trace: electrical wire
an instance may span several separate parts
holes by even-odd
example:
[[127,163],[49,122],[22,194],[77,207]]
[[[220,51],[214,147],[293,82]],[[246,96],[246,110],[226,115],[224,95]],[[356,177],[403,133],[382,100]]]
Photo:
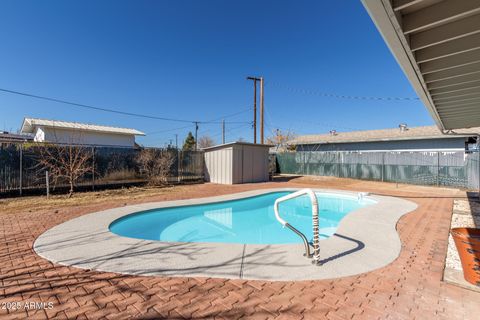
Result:
[[[237,115],[242,114],[253,109],[251,107],[232,114],[230,114],[207,121],[201,122],[201,124],[220,124],[224,122],[216,122],[217,120],[232,117]],[[145,133],[148,135],[153,135],[162,133],[175,131],[185,129],[191,127],[191,125],[187,125],[189,126],[185,126],[163,130]],[[241,123],[248,124],[252,122],[247,121],[229,121],[224,123],[229,124],[234,124]]]
[[32,98],[44,100],[59,103],[65,104],[87,109],[100,111],[118,114],[137,117],[166,121],[176,122],[191,123],[216,123],[213,121],[206,121],[192,120],[173,118],[164,117],[128,112],[122,111],[109,108],[99,107],[73,102],[68,101],[60,99],[43,96],[23,92],[0,88],[1,92],[24,96]]
[[322,91],[307,89],[297,88],[281,84],[276,82],[269,81],[264,83],[266,86],[270,85],[274,87],[282,88],[292,92],[313,95],[330,98],[344,99],[357,100],[367,100],[388,101],[419,101],[419,97],[386,97],[364,96],[359,96],[343,95],[332,93],[320,92]]

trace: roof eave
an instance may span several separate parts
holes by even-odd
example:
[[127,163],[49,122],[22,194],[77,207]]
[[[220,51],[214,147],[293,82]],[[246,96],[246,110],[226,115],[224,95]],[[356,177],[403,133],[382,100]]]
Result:
[[219,148],[232,146],[235,145],[245,145],[249,146],[266,147],[270,147],[268,148],[274,147],[274,145],[268,144],[258,144],[247,142],[238,141],[236,142],[230,142],[223,144],[221,144],[205,148],[203,148],[200,150],[206,151]]
[[356,143],[379,142],[404,141],[415,140],[437,139],[462,138],[466,138],[478,135],[476,134],[456,134],[454,135],[444,134],[442,135],[429,136],[415,137],[405,137],[397,138],[373,139],[354,140],[332,141],[325,141],[303,142],[292,142],[292,144],[297,145],[304,145],[325,144],[333,144]]
[[110,130],[101,130],[86,128],[74,128],[61,126],[57,126],[48,124],[36,124],[31,121],[35,119],[25,117],[22,123],[22,128],[21,126],[20,132],[29,133],[33,133],[35,127],[41,127],[58,129],[71,130],[75,130],[93,132],[105,133],[109,133],[121,135],[126,135],[131,136],[129,135],[140,136],[146,136],[145,133],[135,129],[130,129],[126,128],[124,129],[132,130],[132,132],[125,132]]
[[[20,131],[20,132],[27,133],[32,133],[33,131],[33,127],[32,129],[30,122],[29,124],[29,120],[31,119],[24,117]],[[27,132],[26,130],[26,126],[27,127],[29,128]]]

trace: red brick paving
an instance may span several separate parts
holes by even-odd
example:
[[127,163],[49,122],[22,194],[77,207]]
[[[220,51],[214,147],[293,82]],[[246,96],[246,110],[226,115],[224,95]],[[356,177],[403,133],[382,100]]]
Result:
[[[73,319],[113,319],[136,318],[148,319],[169,318],[216,318],[237,319],[243,317],[261,319],[480,319],[480,294],[447,284],[441,281],[447,247],[447,239],[450,223],[453,199],[440,189],[413,187],[394,188],[390,185],[370,182],[360,182],[349,184],[336,180],[316,183],[320,187],[340,188],[403,195],[418,203],[418,209],[402,218],[397,226],[402,242],[402,250],[399,258],[393,263],[383,268],[365,274],[332,280],[289,282],[276,282],[199,278],[140,277],[81,270],[54,264],[37,256],[31,248],[36,237],[49,228],[79,215],[118,205],[114,203],[108,203],[72,208],[57,208],[40,212],[21,212],[0,215],[0,319]],[[185,188],[186,192],[170,193],[147,201],[206,196],[258,188],[286,186],[301,186],[297,183],[290,182],[239,186],[193,185]],[[53,302],[53,309],[27,310],[22,304],[20,310],[5,310],[7,302]]]

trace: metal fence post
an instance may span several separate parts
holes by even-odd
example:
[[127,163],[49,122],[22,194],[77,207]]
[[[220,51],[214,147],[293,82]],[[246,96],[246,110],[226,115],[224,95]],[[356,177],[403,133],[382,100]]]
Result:
[[306,164],[306,153],[307,152],[303,151],[303,165],[302,172],[304,176],[306,173],[306,168],[305,170]]
[[382,155],[382,160],[381,175],[381,181],[384,182],[384,178],[385,162],[385,152],[383,152]]
[[95,190],[95,150],[96,152],[95,147],[96,146],[92,146],[92,190]]
[[342,176],[340,174],[340,154],[338,150],[336,153],[336,161],[337,163],[336,168],[336,172],[337,170],[336,176],[338,177]]
[[22,195],[23,191],[23,144],[20,144],[20,149],[19,174],[19,192],[20,196]]
[[440,182],[440,151],[437,151],[437,187],[439,186]]
[[48,199],[50,195],[49,190],[49,176],[48,171],[45,171],[46,187],[46,195]]

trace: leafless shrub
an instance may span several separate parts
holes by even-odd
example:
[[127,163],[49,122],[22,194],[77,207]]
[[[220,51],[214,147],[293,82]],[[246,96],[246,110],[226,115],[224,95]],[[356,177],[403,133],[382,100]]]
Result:
[[202,149],[205,148],[211,147],[215,145],[215,143],[213,139],[209,136],[206,135],[201,137],[198,140],[198,148]]
[[276,151],[280,152],[291,151],[295,151],[295,145],[291,142],[296,138],[296,134],[290,131],[282,131],[278,129],[277,129],[275,133],[271,136],[267,138],[267,143],[275,146]]
[[150,185],[163,185],[167,183],[167,179],[170,173],[170,171],[175,161],[175,157],[174,152],[170,150],[152,149],[142,149],[138,154],[136,159],[139,165],[141,172],[145,174],[147,178]]
[[138,178],[137,172],[134,169],[122,168],[115,171],[111,171],[106,173],[105,175],[98,179],[98,182],[109,182],[116,181],[133,180]]
[[37,149],[39,157],[38,158],[37,168],[41,171],[48,171],[54,185],[56,185],[60,181],[66,181],[69,186],[69,197],[71,197],[78,180],[82,176],[89,172],[93,172],[93,161],[92,163],[93,154],[91,148],[76,145],[44,144],[34,147]]

